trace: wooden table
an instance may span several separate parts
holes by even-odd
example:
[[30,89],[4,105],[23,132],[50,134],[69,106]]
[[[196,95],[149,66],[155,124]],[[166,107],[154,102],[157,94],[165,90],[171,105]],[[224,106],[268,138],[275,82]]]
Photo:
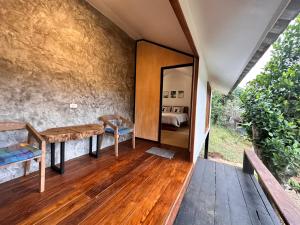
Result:
[[[51,168],[61,174],[64,174],[65,148],[65,141],[84,139],[85,138],[90,138],[89,149],[89,155],[95,157],[99,157],[99,151],[103,137],[104,131],[104,126],[100,124],[86,124],[88,125],[83,125],[63,127],[54,128],[48,129],[39,134],[44,138],[46,142],[51,144]],[[55,143],[60,143],[60,167],[55,166]],[[96,151],[94,154],[92,149],[93,145],[93,136],[96,135],[97,139]],[[101,135],[101,140],[100,138]]]

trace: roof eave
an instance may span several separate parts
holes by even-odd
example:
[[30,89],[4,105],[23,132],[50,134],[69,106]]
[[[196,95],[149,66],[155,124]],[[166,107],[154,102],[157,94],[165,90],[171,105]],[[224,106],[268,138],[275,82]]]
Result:
[[228,94],[231,94],[247,74],[258,61],[264,54],[271,45],[276,41],[279,36],[286,28],[293,19],[299,14],[300,8],[300,0],[291,0],[290,2],[284,10],[283,12],[265,36],[265,37],[258,48],[253,55],[236,81],[231,89]]

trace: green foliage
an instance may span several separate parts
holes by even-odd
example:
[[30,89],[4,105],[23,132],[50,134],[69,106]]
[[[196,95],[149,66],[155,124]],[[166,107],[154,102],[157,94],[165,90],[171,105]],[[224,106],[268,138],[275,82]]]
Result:
[[291,187],[293,189],[297,192],[300,193],[300,185],[296,180],[292,179],[291,178],[288,182],[288,183]]
[[216,91],[214,91],[212,95],[212,101],[211,106],[212,104],[211,113],[211,119],[213,124],[223,125],[221,124],[223,124],[225,120],[224,116],[225,106],[224,108],[225,100],[226,102],[225,96],[220,93]]
[[232,93],[231,95],[224,95],[217,91],[214,91],[212,97],[212,104],[211,115],[212,123],[215,125],[227,126],[229,124],[229,120],[234,118],[239,119],[241,115],[242,111],[241,106],[240,96],[242,92],[242,88],[236,88]]
[[298,16],[294,22],[288,26],[286,30],[274,44],[271,59],[265,67],[262,73],[257,76],[256,79],[247,84],[247,86],[241,96],[242,104],[245,110],[243,117],[249,136],[252,137],[252,125],[260,136],[255,141],[262,151],[261,156],[266,165],[281,182],[286,182],[291,177],[297,175],[300,167],[300,109],[300,16]]

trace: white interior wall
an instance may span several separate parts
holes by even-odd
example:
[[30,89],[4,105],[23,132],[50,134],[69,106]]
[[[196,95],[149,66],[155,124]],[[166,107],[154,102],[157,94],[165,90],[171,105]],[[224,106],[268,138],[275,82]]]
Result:
[[[163,105],[170,106],[186,106],[190,108],[191,98],[191,93],[192,77],[191,75],[179,74],[174,74],[171,72],[169,73],[164,75],[163,82],[163,91],[168,91],[169,93],[169,98],[163,98]],[[184,91],[184,97],[182,98],[178,98],[178,96],[175,98],[170,98],[170,92],[173,91]]]

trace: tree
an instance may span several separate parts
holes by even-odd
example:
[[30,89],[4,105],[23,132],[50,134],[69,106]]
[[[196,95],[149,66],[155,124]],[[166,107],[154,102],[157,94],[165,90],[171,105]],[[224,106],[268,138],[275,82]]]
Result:
[[[260,149],[261,158],[273,174],[277,177],[280,182],[286,183],[290,177],[295,176],[299,173],[300,165],[300,96],[300,18],[299,15],[288,27],[273,45],[273,49],[270,60],[264,68],[262,73],[257,76],[255,80],[251,81],[247,86],[241,97],[242,104],[245,110],[243,117],[250,138],[252,138],[256,146]],[[253,135],[257,138],[253,139]]]
[[217,91],[214,91],[212,97],[212,108],[211,113],[212,123],[218,125],[224,126],[228,126],[229,124],[230,119],[236,120],[240,118],[242,112],[241,105],[240,96],[242,92],[242,88],[237,88],[229,95],[224,95]]

